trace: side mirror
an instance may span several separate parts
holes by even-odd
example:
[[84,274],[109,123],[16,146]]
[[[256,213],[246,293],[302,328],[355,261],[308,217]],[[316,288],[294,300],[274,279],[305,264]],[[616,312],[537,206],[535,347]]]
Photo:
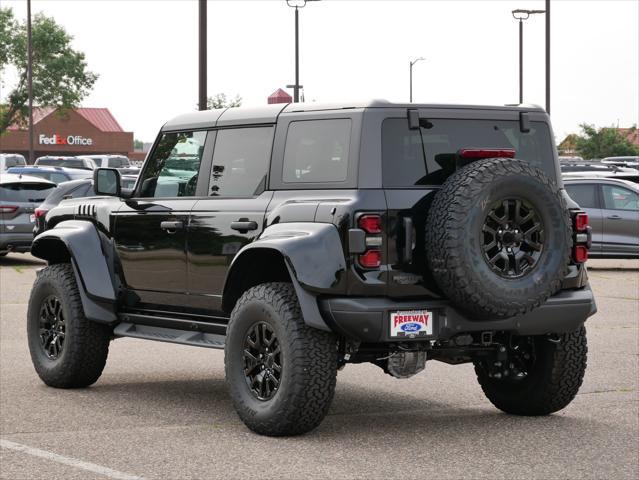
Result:
[[94,189],[96,195],[119,196],[121,195],[120,173],[117,169],[107,168],[97,168],[94,172]]

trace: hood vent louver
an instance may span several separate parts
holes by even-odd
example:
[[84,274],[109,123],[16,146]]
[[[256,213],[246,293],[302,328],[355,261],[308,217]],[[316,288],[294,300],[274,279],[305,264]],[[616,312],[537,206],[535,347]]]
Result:
[[92,204],[80,204],[77,208],[76,215],[80,216],[91,217],[95,217],[97,212],[97,210],[96,205]]

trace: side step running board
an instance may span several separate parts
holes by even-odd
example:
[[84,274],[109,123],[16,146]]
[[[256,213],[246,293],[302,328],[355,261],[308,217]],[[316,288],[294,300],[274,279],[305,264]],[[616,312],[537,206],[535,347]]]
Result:
[[225,344],[225,336],[208,333],[188,331],[175,329],[127,323],[119,323],[114,330],[114,335],[118,336],[138,338],[173,343],[210,348],[223,349]]

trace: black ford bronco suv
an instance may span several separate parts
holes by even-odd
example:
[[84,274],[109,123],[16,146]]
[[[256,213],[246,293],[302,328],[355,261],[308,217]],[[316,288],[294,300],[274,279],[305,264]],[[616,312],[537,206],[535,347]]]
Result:
[[335,389],[337,371],[347,363],[372,362],[394,377],[407,378],[423,370],[428,359],[454,364],[473,363],[483,392],[497,408],[515,415],[545,415],[564,408],[577,394],[586,366],[585,320],[597,311],[584,266],[591,237],[587,217],[567,195],[563,187],[549,117],[536,106],[492,107],[374,103],[321,105],[296,104],[214,110],[184,114],[164,124],[133,190],[121,190],[118,170],[98,168],[93,179],[98,197],[63,201],[46,215],[46,230],[33,240],[32,254],[49,262],[33,285],[28,312],[28,340],[34,367],[45,384],[60,388],[86,387],[101,377],[111,339],[129,337],[224,349],[226,380],[238,415],[255,432],[273,436],[301,434],[315,428],[327,414]]

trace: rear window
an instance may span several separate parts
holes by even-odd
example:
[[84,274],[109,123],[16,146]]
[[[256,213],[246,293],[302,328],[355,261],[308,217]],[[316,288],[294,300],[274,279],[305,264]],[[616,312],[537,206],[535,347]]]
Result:
[[26,162],[24,158],[23,157],[15,156],[7,156],[5,157],[4,158],[5,168],[7,169],[12,167],[21,166],[26,166]]
[[598,186],[594,184],[565,184],[566,191],[573,200],[582,208],[600,208],[598,204],[596,191]]
[[42,203],[48,195],[50,193],[54,190],[55,186],[48,183],[17,183],[13,184],[5,184],[0,186],[0,201],[7,202],[25,202]]
[[129,162],[127,158],[125,157],[112,157],[107,160],[108,167],[113,168],[120,168],[127,167],[129,166]]
[[73,168],[86,168],[83,159],[61,159],[63,160],[53,158],[49,159],[43,158],[45,159],[40,159],[35,163],[38,165],[43,165],[64,167]]
[[288,183],[295,183],[300,182],[309,183],[340,182],[346,180],[348,171],[348,162],[351,131],[351,119],[328,119],[322,120],[292,121],[288,127],[283,167],[283,182]]
[[385,187],[406,187],[426,185],[441,185],[456,169],[456,153],[463,148],[513,148],[516,152],[516,158],[526,160],[542,170],[552,178],[556,178],[552,144],[548,127],[544,122],[531,122],[530,133],[521,133],[518,121],[466,120],[450,119],[429,119],[426,126],[413,130],[409,129],[407,118],[393,118],[384,120],[382,128],[383,183]]

